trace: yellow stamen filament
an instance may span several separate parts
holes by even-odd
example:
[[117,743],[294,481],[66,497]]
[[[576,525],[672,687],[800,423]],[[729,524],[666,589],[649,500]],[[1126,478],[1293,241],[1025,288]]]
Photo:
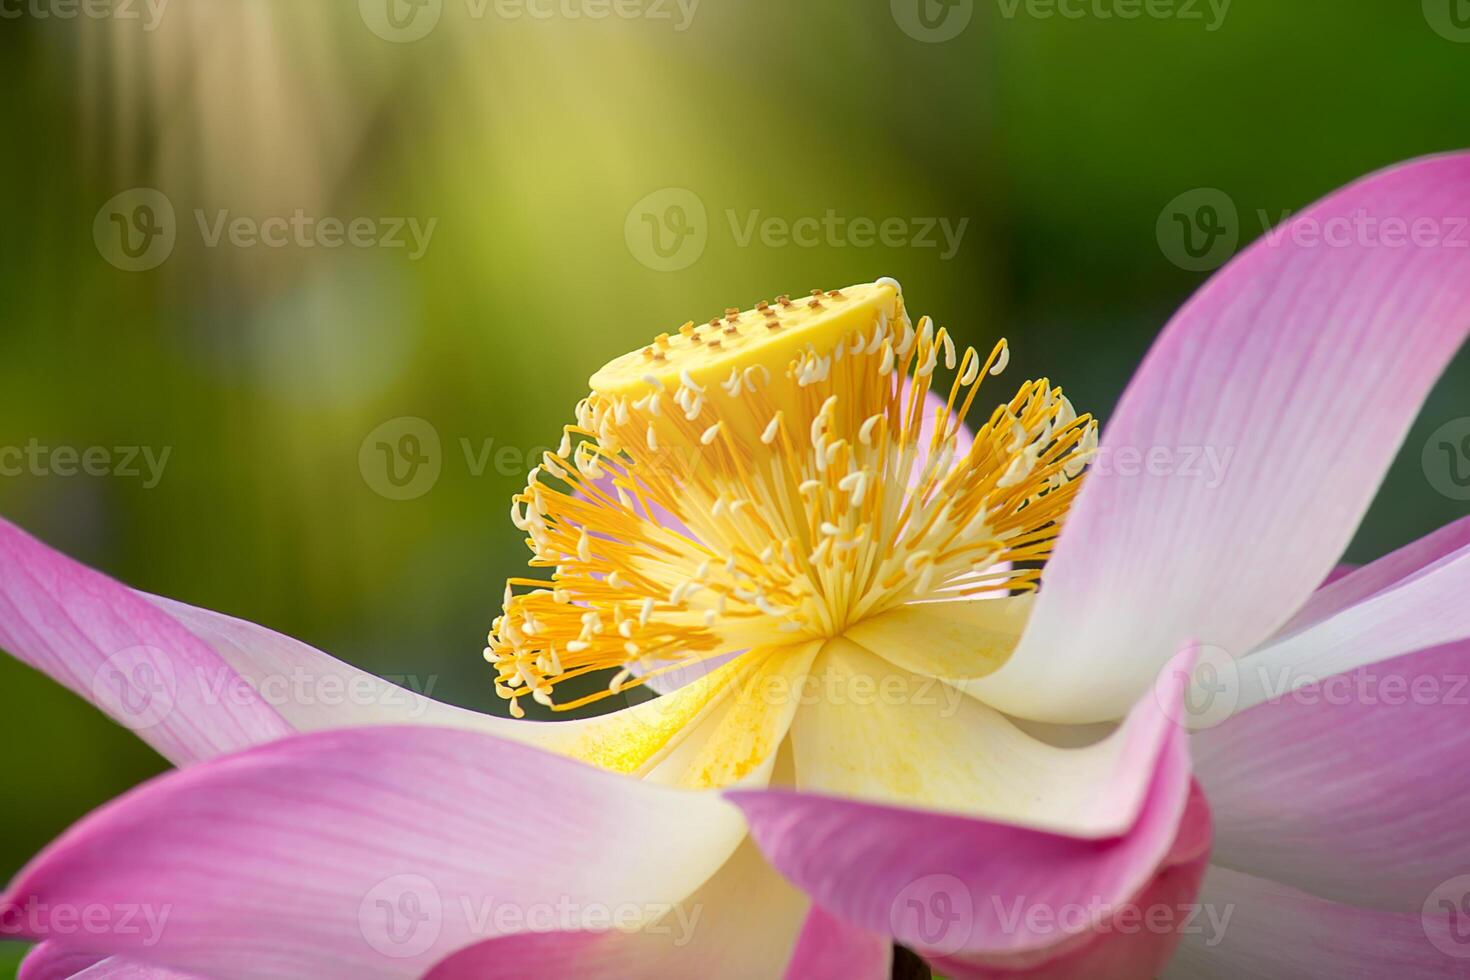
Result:
[[[960,434],[984,379],[1001,373],[1010,356],[1004,339],[984,358],[923,317],[915,329],[892,279],[791,301],[785,296],[710,320],[724,342],[706,345],[691,321],[597,372],[556,454],[548,454],[512,505],[512,519],[528,536],[532,566],[551,569],[550,580],[512,578],[484,655],[497,669],[496,690],[521,717],[521,696],[565,711],[624,690],[668,670],[737,650],[795,648],[910,601],[1034,589],[1097,438],[1094,423],[1045,380],[1029,381],[980,424],[967,448]],[[616,672],[605,689],[566,703],[553,699],[559,683],[605,669]],[[955,375],[936,400],[928,399],[940,371]]]

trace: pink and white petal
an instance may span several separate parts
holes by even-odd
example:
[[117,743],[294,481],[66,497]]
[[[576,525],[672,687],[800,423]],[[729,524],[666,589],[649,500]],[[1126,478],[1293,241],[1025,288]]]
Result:
[[1340,565],[1324,584],[1271,642],[1311,627],[1402,582],[1416,573],[1470,546],[1470,517],[1464,517],[1369,564],[1361,566]]
[[803,925],[793,954],[784,974],[786,980],[889,980],[895,951],[888,936],[859,929],[834,916],[820,907],[813,904]]
[[6,521],[0,520],[0,647],[95,704],[116,721],[129,728],[171,762],[183,765],[284,736],[292,730],[280,714],[249,688],[237,690],[238,674],[211,648],[170,617],[122,585],[61,555]]
[[1418,908],[1427,893],[1453,870],[1470,870],[1470,836],[1465,833],[1464,801],[1470,797],[1470,727],[1465,724],[1470,695],[1470,642],[1462,642],[1362,668],[1236,715],[1217,727],[1195,733],[1191,741],[1198,777],[1216,813],[1215,863],[1249,874],[1269,877],[1332,900],[1406,911]]
[[[1470,214],[1470,153],[1417,160],[1365,178],[1313,205],[1248,249],[1211,279],[1170,322],[1132,380],[1102,437],[1099,461],[1077,499],[1048,567],[1031,624],[1014,657],[996,673],[970,684],[988,702],[1009,713],[1048,721],[1087,722],[1120,716],[1187,637],[1242,655],[1270,636],[1298,610],[1339,558],[1433,383],[1470,331],[1470,249],[1428,246],[1421,240],[1395,248],[1376,240],[1309,244],[1312,229],[1358,227],[1360,217],[1444,224]],[[1202,450],[1214,451],[1219,467],[1198,466]],[[1138,466],[1118,454],[1139,453]]]
[[[29,974],[23,969],[16,980],[108,980],[208,980],[198,975],[186,973],[119,957],[108,957],[74,972],[58,972],[65,965],[62,961],[47,965],[48,972]],[[49,972],[51,966],[58,967],[57,972]]]
[[1160,754],[1181,736],[1163,708],[1167,695],[1141,700],[1125,723],[1103,739],[1083,747],[1059,748],[1020,729],[1012,720],[948,684],[904,670],[845,639],[828,642],[812,669],[791,733],[797,788],[805,791],[973,817],[1078,837],[1103,838],[1121,834],[1134,824],[1153,779]]
[[73,950],[48,940],[33,947],[23,960],[16,975],[16,980],[65,980],[106,959],[102,954]]
[[[1013,957],[935,957],[935,967],[954,980],[1128,980],[1159,975],[1181,939],[1190,930],[1198,914],[1195,902],[1209,861],[1211,831],[1208,807],[1196,786],[1172,848],[1152,880],[1141,891],[1122,904],[1104,910],[1105,917],[1092,928],[1045,950]],[[1082,909],[1053,909],[1016,903],[1010,916],[1078,914]]]
[[[1248,977],[1269,977],[1273,980],[1381,980],[1386,977],[1470,979],[1470,959],[1451,937],[1450,924],[1444,917],[1358,908],[1309,895],[1282,884],[1213,865],[1208,871],[1199,899],[1202,913],[1196,920],[1197,929],[1186,934],[1163,976],[1164,980],[1237,980]],[[1444,949],[1456,949],[1460,956],[1449,955]]]
[[296,731],[305,732],[353,726],[404,723],[472,729],[535,743],[525,732],[537,726],[446,704],[361,670],[303,642],[260,625],[164,597],[137,593],[211,647],[249,686],[272,704]]
[[[602,927],[603,931],[539,931],[490,940],[467,948],[436,965],[426,980],[519,980],[527,976],[555,980],[621,980],[625,978],[727,980],[779,976],[791,954],[810,901],[772,870],[752,843],[746,842],[702,887],[639,930]],[[609,919],[625,910],[615,904],[603,918]],[[555,928],[554,916],[532,928]]]
[[[587,911],[623,902],[640,908],[681,901],[722,865],[745,835],[739,813],[716,795],[684,792],[602,772],[546,752],[469,731],[421,727],[378,727],[300,735],[165,775],[92,814],[53,843],[20,874],[0,902],[0,912],[40,909],[26,936],[207,975],[416,977],[450,953],[504,931],[483,914],[498,902]],[[166,917],[161,929],[76,933],[44,910],[83,908],[153,910]]]
[[1273,642],[1245,658],[1238,664],[1240,685],[1236,710],[1243,710],[1302,685],[1415,651],[1470,638],[1470,543],[1414,571],[1398,581],[1316,623]]
[[[784,790],[739,790],[725,793],[744,810],[754,839],[777,869],[833,914],[869,932],[886,933],[910,948],[956,953],[1019,954],[1064,941],[1088,923],[1012,922],[1002,913],[1018,900],[1057,908],[1074,903],[1118,903],[1139,892],[1172,849],[1190,793],[1189,763],[1183,727],[1166,723],[1150,757],[1135,758],[1151,775],[1136,807],[1136,818],[1111,838],[1080,838],[996,821]],[[1177,697],[1186,671],[1167,672],[1162,685]],[[1120,809],[1106,794],[1099,805],[1104,812]]]

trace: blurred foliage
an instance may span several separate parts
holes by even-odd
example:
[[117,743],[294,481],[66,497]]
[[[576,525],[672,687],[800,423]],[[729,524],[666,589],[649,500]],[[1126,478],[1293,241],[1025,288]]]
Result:
[[[479,653],[505,579],[525,558],[506,511],[533,448],[553,443],[596,366],[664,329],[775,294],[897,276],[911,303],[976,344],[1010,336],[1016,376],[1046,374],[1064,384],[1078,405],[1106,415],[1152,335],[1204,276],[1172,266],[1154,236],[1163,205],[1189,188],[1219,187],[1239,205],[1243,242],[1260,233],[1257,214],[1280,215],[1363,173],[1404,158],[1470,144],[1470,49],[1431,30],[1419,4],[1358,0],[1235,3],[1217,31],[1198,21],[1004,16],[1011,3],[976,2],[970,27],[947,43],[921,43],[899,30],[886,2],[700,3],[686,31],[668,21],[472,18],[465,0],[445,0],[442,21],[421,41],[392,44],[367,29],[355,3],[200,0],[169,7],[154,31],[136,22],[24,17],[0,21],[6,142],[0,210],[0,446],[170,447],[162,480],[27,475],[0,479],[0,512],[70,554],[135,586],[266,623],[378,672],[433,680],[437,697],[501,713]],[[147,748],[49,681],[0,657],[7,761],[0,873],[6,875],[81,814],[163,767]],[[438,219],[426,253],[415,261],[401,248],[208,247],[193,214],[288,215]],[[1349,557],[1365,560],[1462,514],[1463,507],[1436,494],[1419,471],[1419,445],[1437,424],[1464,412],[1470,364],[1463,356],[1417,426]],[[831,209],[842,216],[969,219],[957,255],[936,248],[743,246],[729,218],[821,216]],[[158,269],[128,273],[103,260],[91,234],[95,215],[114,194],[137,186],[160,189],[177,209],[177,246]],[[359,471],[359,446],[378,424],[403,415],[428,419],[443,438],[443,474],[429,494],[403,502],[377,495]],[[693,191],[708,212],[708,246],[695,264],[672,273],[642,265],[623,232],[633,202],[669,186]],[[462,440],[478,455],[490,440],[515,462],[474,474]]]

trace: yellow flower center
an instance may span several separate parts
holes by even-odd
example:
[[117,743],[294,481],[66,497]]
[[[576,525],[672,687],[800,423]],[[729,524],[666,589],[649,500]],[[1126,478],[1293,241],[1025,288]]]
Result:
[[[556,453],[548,453],[512,504],[512,519],[528,536],[532,566],[552,569],[550,579],[512,578],[484,654],[498,669],[496,688],[520,717],[522,695],[559,709],[579,707],[675,667],[753,647],[779,647],[831,636],[903,602],[1033,590],[1096,439],[1095,425],[1044,379],[1026,383],[968,438],[962,426],[985,377],[1002,372],[1009,357],[1004,339],[983,359],[972,347],[960,353],[949,334],[926,318],[911,324],[897,283],[886,279],[793,301],[785,297],[696,325],[691,322],[598,370]],[[612,669],[608,686],[571,702],[557,702],[554,687],[564,680]]]

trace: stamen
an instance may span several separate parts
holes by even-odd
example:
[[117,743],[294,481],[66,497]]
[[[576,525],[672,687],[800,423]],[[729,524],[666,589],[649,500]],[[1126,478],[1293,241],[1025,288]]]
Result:
[[[667,334],[598,371],[556,453],[548,453],[511,504],[512,523],[527,535],[532,567],[550,569],[550,579],[512,579],[483,654],[496,668],[495,688],[520,718],[522,696],[562,711],[629,690],[651,674],[755,646],[776,649],[840,634],[855,623],[907,602],[1034,589],[1096,441],[1096,426],[1045,380],[1028,382],[979,425],[967,451],[959,446],[960,433],[984,380],[1006,368],[1010,350],[1002,339],[984,359],[925,318],[913,327],[896,281],[879,282],[813,294],[799,306],[784,295],[746,314],[731,308],[702,328],[686,322],[675,345]],[[610,678],[600,690],[565,703],[555,697],[560,683],[601,670]],[[659,410],[666,392],[680,411]],[[738,329],[764,320],[769,330]]]

